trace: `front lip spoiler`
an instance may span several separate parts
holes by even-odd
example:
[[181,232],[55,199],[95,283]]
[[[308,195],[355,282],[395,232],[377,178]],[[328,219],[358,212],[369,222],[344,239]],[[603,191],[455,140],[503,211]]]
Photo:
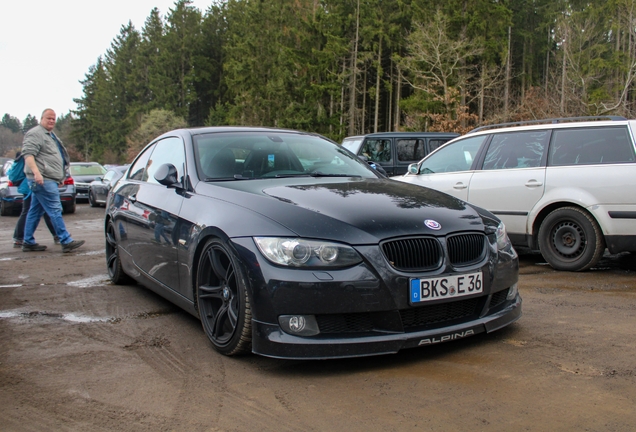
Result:
[[273,358],[301,360],[306,359],[331,359],[368,356],[397,353],[401,349],[416,347],[423,341],[428,341],[425,345],[431,345],[483,333],[489,333],[502,328],[518,320],[522,314],[522,300],[518,294],[515,301],[507,307],[499,312],[479,319],[453,326],[410,333],[402,333],[360,337],[323,339],[315,339],[293,336],[283,332],[278,325],[252,320],[253,353]]

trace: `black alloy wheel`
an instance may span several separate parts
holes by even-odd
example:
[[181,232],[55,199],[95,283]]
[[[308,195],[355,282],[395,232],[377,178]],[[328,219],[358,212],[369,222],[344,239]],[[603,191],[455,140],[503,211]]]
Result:
[[557,270],[574,271],[584,271],[598,263],[605,250],[605,244],[602,232],[595,219],[588,212],[576,207],[564,207],[552,211],[541,224],[539,231],[539,245],[540,251],[548,263]]
[[200,257],[197,272],[196,298],[203,329],[217,351],[225,355],[235,355],[251,351],[251,310],[246,290],[246,283],[237,259],[226,244],[218,239],[212,239],[207,242]]
[[131,279],[124,271],[121,264],[117,242],[115,234],[116,234],[116,229],[113,221],[110,221],[107,226],[106,239],[106,254],[107,268],[110,279],[115,284],[120,285],[130,283]]

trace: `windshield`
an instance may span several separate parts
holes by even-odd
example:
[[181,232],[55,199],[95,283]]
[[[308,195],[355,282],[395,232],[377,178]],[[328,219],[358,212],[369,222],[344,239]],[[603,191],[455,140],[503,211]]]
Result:
[[337,145],[321,137],[314,135],[276,131],[239,131],[235,132],[206,134],[193,137],[198,170],[200,179],[208,181],[219,181],[270,178],[316,176],[359,177],[377,178],[376,174],[367,164]]
[[81,176],[82,175],[92,175],[99,176],[105,174],[106,170],[103,166],[99,165],[95,165],[91,164],[92,165],[71,165],[70,168],[71,175]]

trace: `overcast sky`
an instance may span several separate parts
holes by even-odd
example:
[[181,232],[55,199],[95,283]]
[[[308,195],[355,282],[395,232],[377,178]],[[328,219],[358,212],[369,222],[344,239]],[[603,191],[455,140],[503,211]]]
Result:
[[[140,31],[153,8],[157,6],[163,19],[174,6],[175,0],[110,0],[106,2],[96,2],[84,0],[32,0],[26,1],[2,0],[0,16],[0,118],[7,113],[21,121],[30,113],[38,118],[45,108],[53,108],[58,115],[67,113],[76,106],[72,99],[82,97],[82,87],[79,81],[84,79],[91,65],[95,64],[98,57],[104,55],[113,40],[119,33],[121,26],[131,21],[136,29]],[[213,0],[193,0],[192,4],[204,14]]]

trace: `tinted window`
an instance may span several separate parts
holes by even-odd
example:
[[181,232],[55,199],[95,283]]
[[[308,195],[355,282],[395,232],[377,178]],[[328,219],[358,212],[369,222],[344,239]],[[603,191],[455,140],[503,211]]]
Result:
[[148,148],[138,157],[129,173],[128,178],[134,180],[145,180],[145,171],[147,163],[151,153],[154,148],[154,146]]
[[453,142],[440,149],[426,158],[420,167],[420,174],[426,174],[444,172],[452,172],[469,170],[475,158],[480,147],[487,137],[487,134],[482,136],[472,137]]
[[363,155],[369,158],[369,160],[381,162],[387,162],[391,160],[391,141],[386,139],[367,139],[364,144],[362,150],[362,155]]
[[424,139],[398,139],[396,143],[398,159],[400,161],[418,161],[422,159],[427,153]]
[[236,132],[204,134],[193,137],[195,158],[200,179],[208,181],[226,181],[256,178],[286,177],[316,175],[338,175],[376,178],[376,173],[367,164],[343,148],[321,137],[307,134],[277,133],[255,131],[253,132]]
[[565,129],[554,130],[548,163],[552,166],[599,164],[628,162],[634,162],[634,149],[626,127],[601,127],[595,128]]
[[150,183],[159,183],[155,180],[154,175],[160,166],[167,163],[174,165],[177,170],[177,178],[180,182],[184,174],[185,157],[183,143],[181,139],[177,137],[170,137],[157,142],[147,165],[146,174],[144,179]]
[[531,167],[536,167],[540,166],[542,158],[549,136],[549,131],[528,131],[524,132],[504,133],[494,134],[485,158],[483,166],[483,170],[492,170]]
[[430,139],[429,142],[429,152],[431,152],[442,146],[444,144],[450,140],[451,139]]

